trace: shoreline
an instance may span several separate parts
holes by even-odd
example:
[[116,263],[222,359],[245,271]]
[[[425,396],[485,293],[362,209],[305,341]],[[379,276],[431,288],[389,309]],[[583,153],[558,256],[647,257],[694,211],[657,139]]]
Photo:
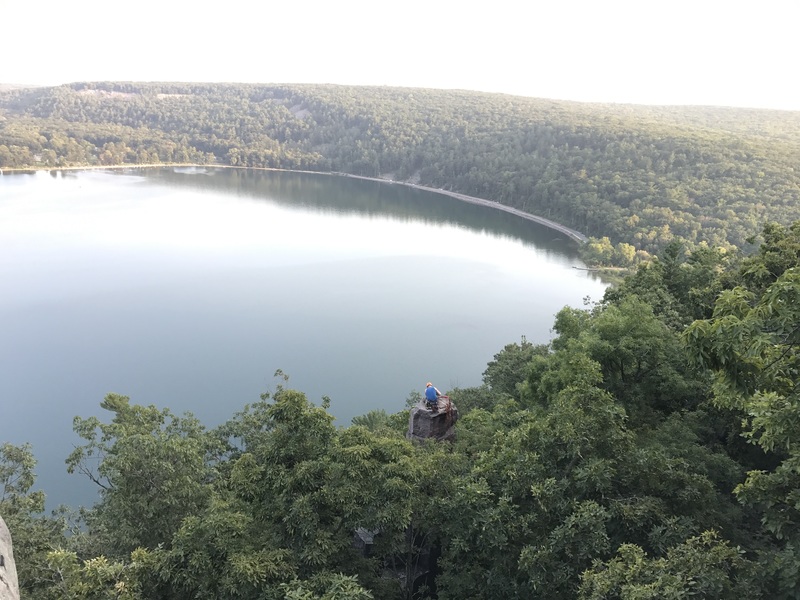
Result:
[[495,201],[468,195],[439,188],[435,188],[414,183],[387,179],[352,175],[344,173],[330,173],[337,175],[406,186],[422,190],[449,196],[468,203],[494,208],[537,223],[562,233],[574,241],[585,244],[589,239],[584,234],[549,219],[508,206]]
[[6,172],[31,173],[42,171],[112,170],[158,168],[215,168],[288,172],[346,177],[395,185],[402,185],[416,189],[444,195],[469,203],[497,209],[545,226],[566,235],[570,239],[581,244],[585,243],[589,240],[584,234],[549,219],[535,215],[495,201],[437,188],[422,185],[408,181],[401,181],[377,177],[372,177],[357,175],[341,172],[329,172],[285,169],[264,167],[244,167],[231,165],[211,164],[206,165],[191,163],[159,163],[155,164],[107,165],[100,166],[96,165],[57,167],[10,168],[0,170],[0,177]]

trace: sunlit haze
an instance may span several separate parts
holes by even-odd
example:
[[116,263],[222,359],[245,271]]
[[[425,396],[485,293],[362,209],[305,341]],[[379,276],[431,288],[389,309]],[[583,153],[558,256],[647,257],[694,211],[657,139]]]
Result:
[[80,81],[172,81],[360,84],[473,90],[580,101],[655,104],[695,104],[800,110],[800,96],[796,88],[796,25],[800,20],[800,2],[789,0],[754,2],[705,0],[663,2],[574,0],[469,2],[412,0],[394,4],[362,0],[308,0],[304,2],[231,2],[211,5],[183,0],[140,0],[134,4],[91,0],[43,0],[32,5],[14,0],[0,0],[0,82],[51,85]]

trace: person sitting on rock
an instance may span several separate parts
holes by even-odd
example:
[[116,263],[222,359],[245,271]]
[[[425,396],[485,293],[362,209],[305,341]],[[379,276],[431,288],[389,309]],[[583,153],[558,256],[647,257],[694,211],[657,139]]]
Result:
[[425,395],[427,406],[432,412],[438,412],[438,399],[442,395],[438,389],[429,381],[426,385]]

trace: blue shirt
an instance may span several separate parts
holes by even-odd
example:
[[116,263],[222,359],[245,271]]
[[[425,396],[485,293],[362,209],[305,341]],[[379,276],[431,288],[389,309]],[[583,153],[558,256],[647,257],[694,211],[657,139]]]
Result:
[[436,390],[434,386],[430,386],[426,388],[425,395],[427,400],[429,401],[433,401],[437,400],[437,394]]

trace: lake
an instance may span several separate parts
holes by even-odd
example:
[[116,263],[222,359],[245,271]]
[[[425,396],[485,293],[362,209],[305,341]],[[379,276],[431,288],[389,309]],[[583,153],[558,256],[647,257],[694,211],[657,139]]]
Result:
[[487,364],[502,347],[525,337],[536,344],[550,341],[554,314],[564,306],[582,306],[584,297],[600,300],[606,285],[581,269],[574,244],[546,227],[488,207],[397,184],[313,174],[246,170],[157,168],[147,169],[42,172],[0,175],[0,441],[32,444],[39,463],[36,488],[48,493],[48,505],[90,503],[94,487],[82,477],[65,473],[64,460],[79,439],[72,432],[73,416],[101,415],[99,404],[108,391],[128,395],[134,403],[170,408],[175,413],[192,412],[210,427],[221,423],[277,384],[273,374],[279,368],[289,375],[288,386],[303,391],[317,405],[327,395],[339,426],[372,409],[403,411],[406,397],[430,380],[441,390],[478,385]]

